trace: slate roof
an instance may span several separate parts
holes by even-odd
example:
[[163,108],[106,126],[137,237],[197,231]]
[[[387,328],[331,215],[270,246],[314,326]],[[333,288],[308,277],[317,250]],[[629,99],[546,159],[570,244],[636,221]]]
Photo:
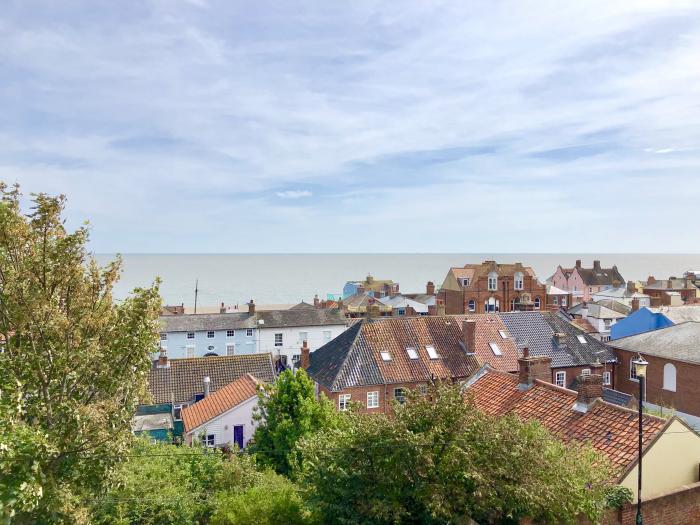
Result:
[[[479,366],[476,357],[467,353],[464,347],[462,331],[458,322],[450,316],[422,316],[416,317],[382,318],[374,320],[364,320],[353,325],[341,335],[310,354],[310,367],[306,370],[315,381],[332,391],[340,391],[346,388],[384,384],[427,382],[432,378],[447,379],[468,378]],[[426,347],[430,345],[434,347],[439,357],[435,360],[429,357]],[[406,351],[409,347],[415,349],[418,359],[411,359]],[[384,361],[379,352],[390,352],[391,361]]]
[[195,429],[230,410],[242,403],[257,396],[258,389],[260,384],[259,380],[250,374],[245,374],[213,393],[198,402],[183,409],[181,413],[185,432],[189,432]]
[[[476,348],[467,350],[475,353],[480,365],[487,363],[494,369],[509,372],[518,372],[518,349],[515,339],[511,336],[501,318],[496,314],[468,314],[452,316],[459,322],[459,326],[462,327],[462,321],[466,319],[474,320],[476,324]],[[496,356],[488,343],[497,343],[502,355]],[[503,338],[498,331],[503,331],[507,337]]]
[[271,328],[315,326],[346,325],[346,319],[342,311],[335,309],[298,309],[296,310],[279,310],[263,311],[256,314],[257,319],[264,321],[263,328]]
[[626,317],[628,313],[622,313],[605,306],[599,302],[595,303],[589,303],[586,305],[580,304],[568,311],[571,314],[582,314],[581,310],[588,308],[587,316],[599,319],[621,319]]
[[[519,348],[527,346],[531,356],[550,356],[553,368],[587,365],[594,363],[598,360],[602,362],[615,362],[616,358],[612,350],[602,343],[570,323],[554,312],[508,312],[499,314],[509,333],[514,337]],[[581,336],[586,340],[585,344],[580,342],[577,336]],[[560,341],[555,337],[556,333],[563,334]]]
[[696,305],[684,305],[682,306],[667,306],[656,308],[649,308],[652,312],[659,313],[663,315],[675,324],[677,324],[689,321],[700,322],[700,306]]
[[599,286],[603,285],[618,286],[626,283],[615,265],[611,268],[577,268],[578,273],[586,286]]
[[250,374],[262,381],[269,382],[274,381],[275,377],[271,354],[258,354],[177,359],[168,359],[168,368],[159,368],[155,365],[149,372],[148,379],[148,387],[152,397],[152,404],[169,403],[178,404],[191,402],[195,395],[203,392],[203,380],[205,376],[210,377],[210,393],[213,393],[246,374]]
[[687,322],[683,323],[622,338],[609,342],[614,347],[629,351],[668,359],[700,364],[700,322]]
[[[577,398],[577,392],[563,388],[538,380],[527,390],[519,390],[517,376],[493,370],[488,370],[468,387],[477,408],[490,415],[499,416],[512,413],[524,420],[536,420],[566,442],[573,441],[586,442],[605,455],[620,472],[637,460],[638,412],[598,399],[592,404],[586,413],[574,411],[573,406]],[[645,414],[644,423],[643,445],[648,446],[672,421]]]
[[590,322],[586,319],[579,318],[571,320],[572,324],[577,327],[581,330],[586,333],[597,333],[596,328],[592,326]]
[[652,283],[644,283],[642,288],[646,288],[655,290],[659,289],[668,290],[676,290],[695,289],[693,282],[684,278],[672,278],[667,280],[661,279],[656,281]]
[[633,397],[632,395],[609,388],[603,387],[603,400],[604,400],[610,403],[624,407],[628,407]]
[[291,307],[289,310],[308,310],[315,309],[315,307],[311,304],[304,302],[306,301],[301,301],[301,302]]
[[425,304],[406,297],[400,294],[377,299],[383,304],[395,308],[406,308],[411,307],[415,312],[419,314],[428,312],[428,306]]

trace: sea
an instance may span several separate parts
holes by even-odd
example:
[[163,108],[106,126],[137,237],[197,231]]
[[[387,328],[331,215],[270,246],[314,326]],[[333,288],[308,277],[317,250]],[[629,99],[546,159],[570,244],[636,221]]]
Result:
[[[542,282],[554,273],[558,265],[571,268],[577,259],[581,259],[584,266],[591,267],[594,259],[600,260],[603,267],[616,265],[626,280],[642,280],[653,274],[656,278],[680,277],[688,270],[700,270],[700,254],[542,254],[429,254],[398,253],[394,254],[122,254],[123,273],[115,289],[116,300],[126,298],[135,287],[149,286],[157,276],[161,281],[161,294],[166,304],[184,304],[191,309],[195,299],[195,287],[198,291],[198,305],[214,307],[223,302],[229,306],[242,305],[252,299],[258,304],[293,304],[304,300],[310,303],[316,293],[321,298],[340,294],[346,281],[364,279],[369,273],[377,279],[390,279],[399,283],[401,291],[407,293],[424,292],[427,281],[432,281],[439,287],[450,267],[492,260],[502,263],[520,262],[533,268]],[[96,258],[102,265],[114,258],[114,254],[96,254]]]

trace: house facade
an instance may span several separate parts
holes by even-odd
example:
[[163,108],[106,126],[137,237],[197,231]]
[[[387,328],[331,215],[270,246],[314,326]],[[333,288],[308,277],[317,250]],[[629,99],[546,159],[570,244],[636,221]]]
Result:
[[625,285],[625,281],[619,272],[616,265],[611,268],[603,268],[598,260],[594,260],[592,268],[584,268],[580,260],[576,260],[574,268],[563,268],[560,264],[551,279],[551,283],[558,288],[572,292],[574,301],[590,301],[593,295],[607,289],[620,287]]
[[611,336],[611,331],[615,324],[619,321],[626,318],[630,309],[621,303],[614,304],[610,301],[602,301],[598,303],[590,302],[583,302],[568,310],[569,315],[577,319],[581,319],[587,321],[594,331],[589,332],[601,341],[606,342],[610,340]]
[[518,262],[514,264],[499,264],[494,261],[485,261],[480,264],[468,264],[463,267],[450,268],[437,295],[438,301],[445,306],[445,314],[484,313],[506,311],[541,310],[546,309],[546,286],[539,282],[532,268],[524,266]]

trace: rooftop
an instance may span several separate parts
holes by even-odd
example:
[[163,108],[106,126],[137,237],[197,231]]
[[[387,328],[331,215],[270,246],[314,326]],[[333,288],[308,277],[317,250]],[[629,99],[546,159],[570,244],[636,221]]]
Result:
[[694,322],[700,322],[700,305],[683,305],[681,306],[665,306],[657,308],[649,308],[649,310],[655,313],[659,313],[663,315],[675,324],[691,321]]
[[614,347],[629,351],[668,359],[700,364],[700,323],[691,321],[614,340],[609,343]]

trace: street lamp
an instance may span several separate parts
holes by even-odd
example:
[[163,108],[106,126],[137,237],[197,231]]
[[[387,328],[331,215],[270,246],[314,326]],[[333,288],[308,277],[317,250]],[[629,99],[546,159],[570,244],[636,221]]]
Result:
[[642,525],[641,502],[642,480],[642,458],[643,436],[643,403],[644,385],[646,370],[648,363],[639,353],[637,357],[632,363],[635,368],[635,374],[639,383],[638,425],[639,426],[638,447],[638,495],[636,521],[636,525]]

